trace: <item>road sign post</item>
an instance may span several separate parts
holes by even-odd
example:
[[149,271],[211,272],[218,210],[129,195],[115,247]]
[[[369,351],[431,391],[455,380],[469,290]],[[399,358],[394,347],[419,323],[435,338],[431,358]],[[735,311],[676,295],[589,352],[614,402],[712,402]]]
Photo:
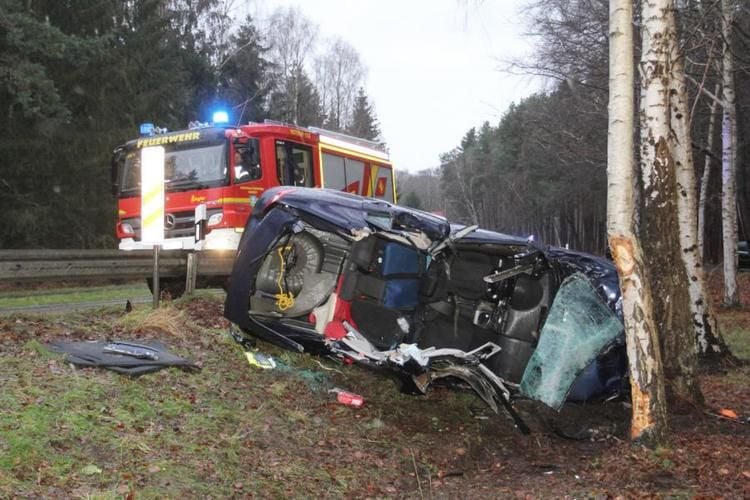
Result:
[[154,309],[159,307],[160,292],[159,273],[159,249],[164,240],[164,191],[165,149],[161,146],[156,146],[141,149],[141,242],[153,245],[153,284],[152,288]]

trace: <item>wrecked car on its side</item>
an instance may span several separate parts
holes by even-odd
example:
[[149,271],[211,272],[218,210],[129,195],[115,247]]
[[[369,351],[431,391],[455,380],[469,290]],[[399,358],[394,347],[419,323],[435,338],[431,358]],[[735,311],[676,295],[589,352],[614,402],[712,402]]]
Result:
[[558,409],[566,399],[583,400],[618,392],[627,368],[623,336],[617,275],[611,263],[595,256],[557,248],[542,248],[529,240],[476,228],[449,224],[445,218],[378,200],[325,189],[279,187],[266,191],[256,205],[242,237],[233,268],[224,314],[245,333],[295,351],[326,355],[392,370],[403,380],[406,392],[424,393],[432,382],[441,378],[466,382],[494,410],[504,407],[523,431],[528,429],[513,408],[513,400],[522,397],[536,399]]

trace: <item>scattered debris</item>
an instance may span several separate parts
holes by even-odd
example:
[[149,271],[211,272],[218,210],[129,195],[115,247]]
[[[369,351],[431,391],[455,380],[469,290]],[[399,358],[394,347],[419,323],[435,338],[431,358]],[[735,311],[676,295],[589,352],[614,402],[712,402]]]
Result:
[[729,418],[733,419],[737,419],[739,418],[737,414],[732,410],[723,408],[718,412],[722,415]]
[[145,348],[136,344],[120,343],[110,343],[102,348],[102,353],[115,354],[119,354],[133,357],[139,359],[146,359],[158,362],[159,358],[155,351],[149,348]]
[[91,464],[86,466],[85,466],[80,470],[81,474],[90,476],[91,475],[100,474],[103,472],[102,469],[95,465]]
[[246,352],[252,350],[257,346],[255,340],[243,335],[235,325],[231,324],[228,330],[230,337],[243,348]]
[[329,389],[329,393],[335,393],[337,397],[337,401],[342,404],[356,408],[361,408],[364,404],[364,398],[360,395],[347,391],[338,388]]
[[736,423],[743,424],[750,424],[750,417],[746,417],[742,418],[737,413],[730,409],[723,408],[717,411],[705,410],[706,414],[717,418],[731,421]]
[[199,371],[200,367],[189,360],[180,357],[170,352],[165,344],[158,341],[153,341],[146,343],[136,343],[120,341],[109,342],[105,341],[74,342],[57,340],[46,345],[47,349],[54,352],[65,354],[66,361],[80,367],[97,367],[104,368],[132,376],[136,376],[173,366],[188,370]]
[[256,351],[245,351],[245,355],[250,365],[258,368],[265,369],[274,369],[277,367],[276,363],[272,357]]
[[344,373],[340,370],[323,365],[319,360],[314,360],[320,367],[322,369],[326,371],[333,372],[335,372],[339,374],[344,375]]

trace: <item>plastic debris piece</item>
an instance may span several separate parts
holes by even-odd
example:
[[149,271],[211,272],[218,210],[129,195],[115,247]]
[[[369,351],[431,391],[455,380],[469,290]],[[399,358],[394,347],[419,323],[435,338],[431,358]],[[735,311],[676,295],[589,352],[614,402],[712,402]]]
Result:
[[90,465],[85,466],[80,470],[81,474],[86,475],[91,475],[100,474],[103,472],[102,469],[97,466],[93,464],[88,464]]
[[738,419],[739,417],[736,412],[732,411],[734,410],[722,408],[719,412],[721,415],[727,417],[727,418]]
[[246,351],[245,355],[250,365],[263,369],[273,369],[277,367],[276,363],[273,358],[262,353],[253,351]]
[[125,343],[120,343],[116,342],[114,343],[109,343],[101,349],[103,353],[129,356],[140,359],[146,359],[158,362],[159,358],[153,350],[141,346]]
[[349,406],[356,408],[361,408],[364,404],[364,400],[363,396],[338,388],[334,388],[330,390],[329,389],[329,393],[335,393],[337,397],[337,401],[341,404]]

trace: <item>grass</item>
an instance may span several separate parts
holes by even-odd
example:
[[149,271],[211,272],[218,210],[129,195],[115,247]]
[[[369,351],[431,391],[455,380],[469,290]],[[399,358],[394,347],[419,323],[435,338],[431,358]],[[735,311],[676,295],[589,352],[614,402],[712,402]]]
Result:
[[[226,335],[227,325],[220,317],[221,298],[211,294],[173,302],[155,311],[143,305],[126,315],[120,307],[88,313],[0,318],[0,497],[87,498],[138,498],[325,497],[420,497],[420,485],[425,497],[478,497],[511,496],[524,490],[531,496],[558,496],[582,487],[579,482],[560,483],[563,479],[586,474],[586,481],[623,465],[616,461],[638,454],[641,464],[677,475],[681,473],[681,455],[644,452],[616,439],[603,443],[573,443],[541,434],[526,438],[519,435],[505,417],[475,418],[489,414],[473,393],[436,388],[425,398],[402,395],[392,380],[355,366],[343,366],[326,359],[290,353],[259,341],[258,348],[278,362],[276,370],[252,369],[240,348]],[[203,365],[200,374],[171,369],[131,379],[105,370],[75,369],[44,348],[44,343],[56,337],[76,340],[108,338],[141,340],[152,337],[164,342],[175,352]],[[360,411],[338,404],[328,390],[336,386],[365,396],[366,404]],[[726,335],[732,346],[747,345],[747,333],[737,321],[737,334]],[[595,482],[587,492],[619,491]],[[547,464],[558,464],[554,476],[541,476]]]
[[721,311],[718,317],[722,335],[725,341],[734,355],[742,359],[750,360],[750,319],[745,311],[741,309],[728,309]]
[[[286,496],[309,483],[315,493],[329,497],[343,497],[366,486],[361,478],[368,475],[369,462],[350,458],[365,439],[390,460],[396,447],[393,420],[412,410],[400,408],[387,416],[336,405],[327,390],[335,385],[367,393],[369,403],[385,397],[418,405],[415,399],[400,395],[391,382],[354,367],[334,367],[347,373],[346,380],[334,371],[325,371],[313,357],[290,354],[263,343],[260,347],[279,361],[279,368],[267,372],[249,367],[240,348],[229,339],[224,329],[202,328],[185,311],[170,305],[154,311],[144,306],[127,315],[111,310],[92,315],[80,313],[45,317],[19,316],[7,321],[0,330],[16,336],[18,342],[0,358],[0,496],[61,496],[95,498],[118,498],[132,491],[138,498],[227,497],[251,494]],[[153,334],[177,352],[202,362],[204,368],[199,375],[172,369],[132,379],[108,371],[75,369],[44,349],[43,342],[65,333],[72,338],[138,338]],[[202,299],[213,306],[221,299]],[[190,299],[176,304],[190,307]]]
[[733,354],[739,358],[746,360],[750,360],[750,331],[746,328],[736,326],[728,328],[722,332],[727,343]]
[[124,315],[116,321],[116,325],[128,331],[136,333],[165,334],[170,338],[180,338],[191,332],[197,332],[196,327],[190,322],[185,313],[167,304],[157,309],[152,309],[147,307],[137,309],[128,314]]
[[124,285],[116,285],[82,288],[67,288],[63,290],[58,289],[28,290],[21,293],[17,291],[7,291],[0,292],[0,309],[57,304],[69,304],[83,302],[91,302],[111,300],[121,300],[124,305],[126,300],[142,297],[147,297],[150,293],[145,283],[132,283]]
[[[49,306],[61,306],[91,303],[105,303],[120,304],[124,307],[127,300],[136,303],[151,303],[151,293],[145,283],[135,282],[121,285],[93,286],[86,288],[74,287],[70,288],[38,289],[30,289],[22,292],[5,290],[0,292],[0,311],[12,312],[29,308]],[[189,300],[199,297],[217,296],[220,290],[212,289],[200,289],[195,291],[193,296]]]

